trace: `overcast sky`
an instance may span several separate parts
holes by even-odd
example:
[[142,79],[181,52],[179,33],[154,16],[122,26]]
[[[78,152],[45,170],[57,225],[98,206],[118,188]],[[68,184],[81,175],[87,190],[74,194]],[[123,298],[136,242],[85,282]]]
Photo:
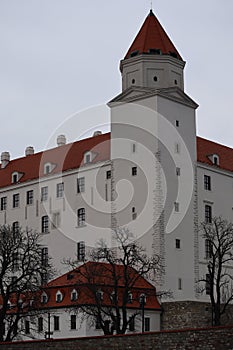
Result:
[[[82,113],[75,116],[76,125],[70,123],[73,114],[81,110],[105,103],[121,92],[121,79],[119,69],[119,62],[124,56],[150,9],[150,0],[119,0],[115,1],[99,0],[0,0],[0,116],[1,120],[0,137],[0,151],[10,151],[12,158],[22,156],[26,146],[33,145],[36,151],[42,150],[49,144],[55,145],[57,134],[65,132],[70,142],[84,134],[91,135],[94,129],[108,129],[100,126],[108,121],[108,115],[103,108],[93,109],[95,113]],[[186,62],[185,75],[185,90],[200,106],[197,112],[197,129],[199,135],[233,147],[233,116],[231,105],[233,97],[232,91],[233,75],[233,0],[153,0],[154,11],[178,50]]]

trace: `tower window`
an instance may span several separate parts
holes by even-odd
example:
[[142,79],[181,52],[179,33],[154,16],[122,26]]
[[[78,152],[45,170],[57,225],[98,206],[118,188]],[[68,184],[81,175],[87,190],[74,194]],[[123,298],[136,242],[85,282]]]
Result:
[[137,217],[137,215],[135,207],[132,207],[132,220],[135,220]]
[[211,223],[212,221],[212,207],[209,205],[205,205],[205,222],[207,223]]
[[77,243],[77,260],[80,261],[84,261],[85,259],[85,242],[83,241],[81,241]]
[[134,57],[138,55],[139,53],[139,51],[137,50],[135,51],[134,51],[130,53],[130,57]]
[[180,176],[181,171],[179,167],[177,167],[176,170],[176,175],[179,176]]
[[107,170],[109,171],[106,171],[106,179],[110,179],[111,177],[111,170]]
[[176,127],[179,127],[179,120],[176,120]]
[[205,242],[205,257],[206,259],[210,259],[212,257],[213,253],[213,245],[211,241],[212,240],[206,239]]
[[132,176],[136,176],[137,174],[137,167],[132,167]]
[[149,54],[157,55],[161,55],[161,50],[159,49],[149,49],[148,53],[149,51]]
[[179,203],[177,202],[174,203],[174,208],[175,212],[179,212]]
[[176,85],[178,84],[178,83],[176,79],[174,81],[175,86]]
[[178,290],[182,290],[182,279],[180,278],[178,278]]
[[49,219],[47,215],[43,216],[42,215],[41,224],[41,229],[42,233],[48,233],[49,231]]
[[156,76],[155,75],[153,79],[156,83],[158,81],[158,77]]
[[176,249],[180,249],[181,248],[181,244],[180,239],[176,239],[175,241]]
[[132,79],[132,84],[135,84],[135,79]]
[[78,211],[78,226],[80,227],[85,226],[85,219],[86,221],[85,214],[85,208],[80,208]]

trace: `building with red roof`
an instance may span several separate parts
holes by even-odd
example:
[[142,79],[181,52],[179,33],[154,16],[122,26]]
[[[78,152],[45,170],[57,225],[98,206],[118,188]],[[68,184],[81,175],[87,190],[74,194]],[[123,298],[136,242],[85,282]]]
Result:
[[[208,295],[199,296],[195,283],[208,273],[208,247],[199,230],[199,224],[203,221],[211,222],[213,216],[221,216],[232,221],[233,149],[196,136],[196,115],[197,103],[186,94],[184,84],[184,72],[185,62],[157,18],[151,10],[120,64],[122,79],[122,92],[108,103],[111,110],[111,133],[103,134],[97,130],[92,137],[69,144],[63,135],[58,136],[57,147],[34,154],[33,147],[28,147],[24,157],[11,160],[8,152],[2,152],[0,174],[0,224],[11,224],[15,230],[20,225],[24,227],[32,227],[41,233],[42,247],[41,255],[45,262],[50,254],[59,275],[67,270],[61,262],[65,257],[82,261],[87,258],[89,249],[102,239],[110,246],[116,245],[112,232],[120,227],[127,228],[142,245],[150,256],[159,255],[165,270],[157,279],[156,289],[172,291],[174,301],[207,300]],[[64,283],[65,275],[47,285],[51,293],[59,288],[62,294],[69,295],[72,279]],[[66,295],[60,305],[69,306]],[[46,305],[52,308],[53,296]]]

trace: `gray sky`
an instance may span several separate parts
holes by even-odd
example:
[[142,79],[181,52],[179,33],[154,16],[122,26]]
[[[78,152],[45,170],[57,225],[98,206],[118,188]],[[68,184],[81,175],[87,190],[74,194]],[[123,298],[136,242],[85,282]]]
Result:
[[[44,149],[52,136],[52,144],[55,145],[55,135],[64,131],[68,136],[68,141],[78,138],[85,131],[107,122],[107,114],[100,109],[87,118],[82,114],[76,117],[76,126],[69,126],[72,132],[67,131],[66,127],[72,114],[83,109],[105,103],[121,92],[121,79],[119,69],[119,60],[123,58],[149,11],[150,7],[150,0],[84,1],[78,0],[0,0],[0,116],[1,120],[0,137],[0,151],[10,151],[12,158],[22,156],[26,146],[33,145],[36,151]],[[153,0],[154,11],[178,50],[186,61],[185,76],[186,91],[200,106],[197,112],[197,127],[199,135],[233,147],[233,114],[231,110],[233,73],[233,19],[233,0]],[[86,135],[93,134],[89,130]]]

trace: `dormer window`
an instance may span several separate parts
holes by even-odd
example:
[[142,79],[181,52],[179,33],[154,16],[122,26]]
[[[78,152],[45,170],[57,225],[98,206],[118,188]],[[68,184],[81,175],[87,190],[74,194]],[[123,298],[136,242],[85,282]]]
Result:
[[44,291],[41,296],[41,303],[46,304],[48,301],[48,296]]
[[21,174],[17,172],[13,172],[12,175],[12,183],[17,183],[22,175],[23,174]]
[[62,302],[63,298],[63,295],[59,290],[56,294],[56,302],[58,303]]
[[219,156],[216,154],[211,154],[213,155],[208,156],[211,161],[212,161],[213,165],[214,165],[218,166],[219,164]]
[[76,289],[73,289],[71,293],[71,301],[76,301],[78,298],[78,293]]
[[99,289],[96,293],[96,297],[99,302],[103,300],[103,292],[100,290]]
[[44,173],[45,175],[50,173],[52,171],[52,167],[51,163],[48,163],[44,164]]
[[84,156],[84,164],[87,164],[92,162],[92,152],[89,151],[85,153]]

